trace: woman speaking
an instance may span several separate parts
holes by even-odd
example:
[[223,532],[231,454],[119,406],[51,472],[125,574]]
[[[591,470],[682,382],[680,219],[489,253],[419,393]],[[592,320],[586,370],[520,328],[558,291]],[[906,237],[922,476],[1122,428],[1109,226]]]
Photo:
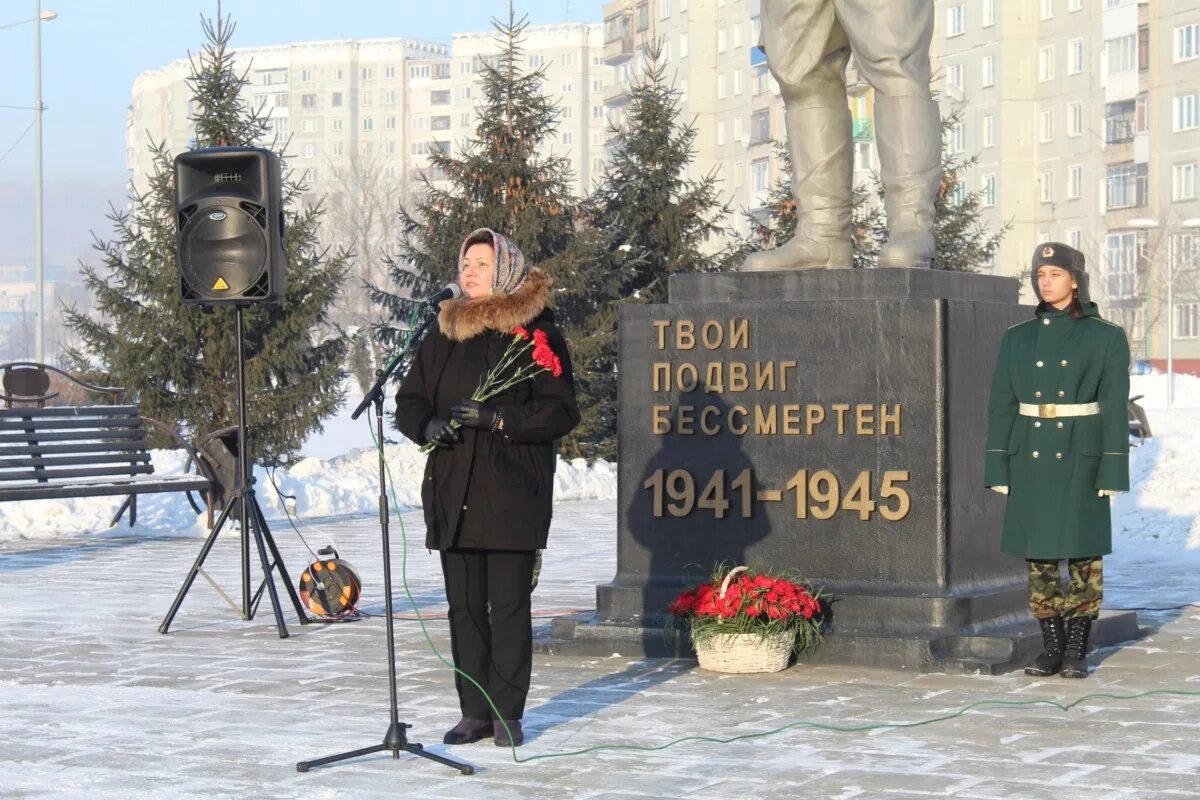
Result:
[[[496,746],[519,746],[523,741],[521,723],[531,676],[532,648],[531,596],[536,552],[545,547],[551,518],[556,441],[574,428],[580,420],[566,344],[547,305],[552,281],[540,269],[527,267],[519,249],[504,236],[486,228],[475,231],[461,244],[458,277],[465,296],[441,303],[437,329],[423,339],[397,395],[397,424],[402,433],[419,444],[432,446],[421,488],[428,547],[440,551],[462,719],[444,737],[445,744],[467,744],[493,735]],[[525,369],[532,377],[519,380],[483,403],[472,398],[488,374],[523,367],[511,358],[514,330],[536,342],[533,353],[553,360],[555,369]],[[482,687],[495,703],[497,716],[478,687]]]

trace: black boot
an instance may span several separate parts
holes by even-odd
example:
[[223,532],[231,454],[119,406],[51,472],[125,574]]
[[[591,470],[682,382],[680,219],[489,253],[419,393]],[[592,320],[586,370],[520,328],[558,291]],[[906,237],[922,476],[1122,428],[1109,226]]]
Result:
[[446,733],[443,738],[443,743],[449,745],[456,745],[469,744],[491,736],[493,732],[491,720],[478,720],[470,718],[464,716],[455,727]]
[[1069,619],[1067,623],[1067,641],[1062,664],[1061,677],[1068,678],[1086,678],[1088,673],[1086,658],[1088,651],[1088,642],[1093,619],[1089,616],[1077,616]]
[[1064,621],[1060,615],[1052,617],[1039,619],[1044,646],[1043,652],[1037,656],[1033,663],[1025,668],[1025,674],[1036,676],[1048,676],[1058,673],[1063,665],[1065,636]]
[[522,746],[524,739],[522,726],[520,720],[495,720],[493,724],[494,744],[500,747],[511,747]]

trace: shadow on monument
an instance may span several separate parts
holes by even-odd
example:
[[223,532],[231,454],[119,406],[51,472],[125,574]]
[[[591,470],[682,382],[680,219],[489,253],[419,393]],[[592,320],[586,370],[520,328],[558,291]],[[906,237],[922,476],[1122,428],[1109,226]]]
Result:
[[[769,537],[772,525],[759,507],[753,457],[743,446],[752,439],[733,432],[754,424],[753,414],[726,402],[721,395],[697,390],[678,395],[678,404],[672,408],[672,435],[656,437],[658,450],[649,458],[637,484],[637,493],[624,511],[624,546],[638,549],[636,558],[622,558],[622,565],[636,564],[636,571],[618,574],[615,583],[625,588],[640,588],[640,608],[626,608],[638,616],[634,622],[643,628],[643,653],[660,656],[690,656],[692,652],[684,625],[668,630],[667,607],[683,588],[704,581],[718,563],[755,565],[755,544]],[[712,525],[700,530],[694,522],[698,515],[718,515],[729,522],[714,536]],[[680,434],[680,427],[695,429],[693,434]],[[689,424],[687,407],[694,409]]]

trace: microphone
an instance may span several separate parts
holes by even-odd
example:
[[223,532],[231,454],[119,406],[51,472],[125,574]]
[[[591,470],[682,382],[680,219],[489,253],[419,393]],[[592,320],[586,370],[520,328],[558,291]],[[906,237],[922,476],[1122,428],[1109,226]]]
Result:
[[424,299],[421,304],[428,306],[435,306],[441,302],[448,299],[456,299],[462,295],[462,290],[459,284],[455,283],[450,283],[436,293]]

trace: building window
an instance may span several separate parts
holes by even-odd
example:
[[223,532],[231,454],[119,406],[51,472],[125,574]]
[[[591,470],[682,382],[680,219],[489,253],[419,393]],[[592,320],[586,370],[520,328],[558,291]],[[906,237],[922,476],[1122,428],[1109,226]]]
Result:
[[752,173],[752,187],[755,192],[767,191],[768,185],[769,160],[765,158],[754,160],[751,165]]
[[[362,67],[360,73],[362,81],[369,81],[373,80],[374,71],[372,67]],[[428,67],[425,69],[428,70]]]
[[1106,209],[1110,210],[1145,205],[1148,187],[1148,165],[1144,163],[1135,164],[1130,162],[1108,166],[1106,173]]
[[343,97],[341,92],[334,92],[331,96],[331,107],[342,107],[342,97]]
[[1082,166],[1077,164],[1068,166],[1068,180],[1067,195],[1068,199],[1080,199],[1082,192]]
[[385,155],[395,155],[395,142],[390,140],[384,142],[383,147],[383,151]]
[[300,75],[301,73],[301,83],[312,83],[312,69],[302,69]]
[[385,130],[395,130],[396,126],[396,118],[393,116],[386,116],[385,119]]
[[1135,132],[1136,100],[1128,100],[1119,102],[1107,104],[1105,108],[1105,143],[1109,145],[1124,143],[1133,140]]
[[990,114],[984,116],[982,122],[982,147],[991,147],[995,145],[995,116]]
[[679,58],[686,58],[688,54],[689,41],[688,36],[686,32],[679,35]]
[[601,93],[604,87],[604,83],[603,79],[594,79],[592,83],[592,89],[593,93]]
[[1175,304],[1174,309],[1174,317],[1175,321],[1174,330],[1175,338],[1183,339],[1188,338],[1195,338],[1200,335],[1200,303],[1188,303],[1184,304]]
[[717,49],[719,53],[724,53],[727,49],[727,36],[725,28],[720,28],[717,32]]
[[460,86],[459,96],[460,100],[470,100],[472,95],[471,86]]
[[1067,48],[1067,61],[1068,59],[1067,71],[1068,75],[1073,75],[1081,73],[1084,68],[1084,43],[1082,37],[1069,40]]
[[339,118],[331,120],[331,130],[335,132],[339,132],[343,130],[343,120]]
[[1054,0],[1041,0],[1041,8],[1040,17],[1043,21],[1052,18],[1054,14],[1053,4],[1054,6]]
[[303,145],[302,152],[303,157],[310,158],[315,156],[315,146],[311,143],[307,143]]
[[339,141],[336,141],[331,144],[331,154],[334,156],[343,156],[343,143]]
[[[430,78],[430,65],[414,65],[410,66],[410,79],[425,79]],[[364,72],[367,70],[364,67]]]
[[1039,175],[1038,186],[1039,184],[1039,196],[1040,202],[1045,203],[1053,202],[1053,175],[1051,171],[1042,171]]
[[561,83],[561,92],[564,94],[569,94],[573,93],[573,81],[568,80]]
[[724,146],[726,143],[726,130],[725,121],[721,120],[716,123],[716,146]]
[[982,28],[992,27],[995,23],[995,0],[982,0]]
[[1082,135],[1084,124],[1083,107],[1081,102],[1070,102],[1067,107],[1068,117],[1068,137],[1076,137]]
[[592,105],[592,120],[602,120],[604,117],[604,107],[601,105]]
[[563,132],[561,135],[561,145],[572,145],[572,136],[571,132]]
[[1039,49],[1039,81],[1045,82],[1053,79],[1055,74],[1054,63],[1054,47],[1051,45]]
[[560,119],[571,119],[573,115],[573,107],[569,106],[565,106],[560,109]]
[[343,72],[342,68],[334,68],[331,73],[333,80],[338,81],[343,80]]
[[965,151],[965,126],[961,123],[956,123],[951,125],[948,131],[948,146],[950,153],[955,154],[961,153]]
[[430,119],[428,116],[420,115],[410,117],[410,125],[413,130],[428,130],[430,126]]
[[440,90],[430,92],[430,104],[435,106],[440,105],[447,105],[451,103],[451,92],[448,90]]
[[948,86],[956,90],[960,93],[964,90],[964,66],[960,63],[947,66],[946,78]]
[[370,106],[372,103],[372,97],[370,91],[361,91],[360,94],[360,106]]
[[1172,200],[1177,201],[1194,200],[1197,196],[1196,183],[1197,163],[1174,164],[1172,170]]
[[996,175],[984,175],[982,179],[981,204],[985,207],[993,207],[996,203]]
[[995,63],[994,56],[987,55],[982,58],[981,83],[982,87],[989,87],[994,85],[995,81]]
[[1129,35],[1105,41],[1107,61],[1107,74],[1113,74],[1132,71],[1137,67],[1137,38],[1135,33]]
[[1106,238],[1107,259],[1105,279],[1105,287],[1108,298],[1112,299],[1127,298],[1133,296],[1136,272],[1137,235],[1135,231],[1108,234]]
[[725,99],[727,95],[726,75],[723,73],[718,75],[717,80],[717,99]]
[[1068,0],[1068,12],[1073,13],[1082,10],[1083,6],[1083,0]]
[[671,14],[671,5],[670,0],[658,0],[660,16],[661,21],[669,18]]
[[750,122],[750,144],[753,145],[765,143],[771,139],[770,122],[770,114],[769,109],[760,109],[752,114]]
[[741,69],[735,69],[732,74],[733,82],[733,96],[741,95],[743,90],[742,71]]
[[965,32],[965,9],[964,4],[960,3],[948,7],[946,13],[946,34],[947,38],[953,37],[961,35]]
[[1077,228],[1073,228],[1067,230],[1067,244],[1078,251],[1081,247],[1082,236],[1081,235],[1081,230]]
[[873,141],[856,141],[854,144],[854,151],[853,170],[858,171],[870,171],[873,167]]
[[1050,143],[1053,139],[1053,109],[1045,109],[1040,112],[1039,117],[1039,142],[1044,143]]
[[371,117],[363,117],[361,124],[362,131],[369,132],[373,130],[373,121]]
[[313,118],[307,118],[302,121],[302,132],[309,133],[316,132],[317,128],[317,120]]
[[574,52],[564,52],[561,57],[561,62],[562,66],[571,67],[574,63]]
[[1173,132],[1179,132],[1196,129],[1200,123],[1200,95],[1194,93],[1187,95],[1174,97]]
[[317,96],[314,94],[305,94],[301,96],[301,107],[307,109],[315,108],[317,104]]
[[460,116],[460,126],[466,127],[470,126],[472,122],[472,112],[462,112]]
[[545,57],[541,54],[531,54],[529,57],[529,66],[533,69],[539,69],[545,65]]
[[390,80],[395,78],[395,65],[387,65],[384,69],[384,79]]
[[732,45],[735,49],[743,46],[742,26],[741,23],[735,23],[732,29],[733,33],[733,37]]
[[1194,23],[1174,28],[1174,63],[1195,59],[1200,53],[1200,23]]

